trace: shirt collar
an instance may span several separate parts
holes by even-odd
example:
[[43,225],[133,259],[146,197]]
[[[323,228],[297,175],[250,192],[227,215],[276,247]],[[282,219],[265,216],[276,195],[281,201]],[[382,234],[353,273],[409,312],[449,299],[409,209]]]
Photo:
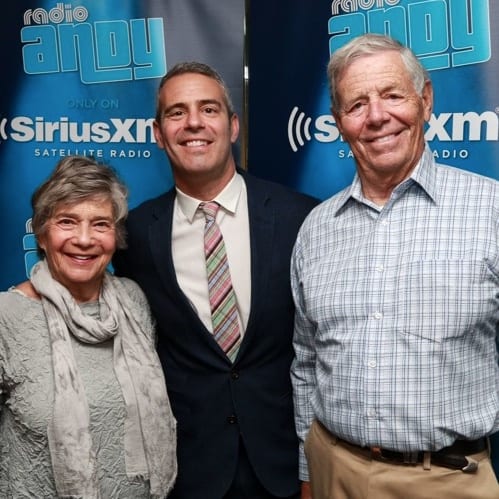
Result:
[[411,174],[410,178],[420,186],[434,202],[438,202],[439,194],[437,184],[437,170],[435,167],[435,161],[431,150],[427,144],[418,164]]
[[[418,184],[435,203],[438,199],[435,162],[431,149],[426,144],[423,154],[409,177],[400,183],[394,190],[400,191],[401,189],[405,189],[410,185],[414,183]],[[363,194],[360,179],[356,172],[351,185],[344,190],[339,196],[336,212],[337,215],[344,207],[348,201],[352,199],[365,204],[369,204]]]
[[[215,201],[228,213],[235,214],[242,190],[244,181],[241,175],[236,172],[232,178],[220,193],[211,201]],[[208,200],[203,200],[197,199],[186,194],[176,187],[176,199],[180,209],[191,224],[193,220],[200,203],[200,202]]]

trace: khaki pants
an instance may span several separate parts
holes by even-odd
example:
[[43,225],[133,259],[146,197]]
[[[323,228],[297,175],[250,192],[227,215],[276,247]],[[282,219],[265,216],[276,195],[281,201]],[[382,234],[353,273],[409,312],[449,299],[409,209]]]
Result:
[[424,469],[422,463],[413,465],[397,464],[378,461],[371,458],[369,451],[356,447],[334,437],[319,423],[314,420],[305,443],[305,452],[308,462],[313,499],[499,499],[499,486],[490,462],[488,450],[468,457],[479,462],[478,469],[475,473],[466,473],[431,464],[428,469]]

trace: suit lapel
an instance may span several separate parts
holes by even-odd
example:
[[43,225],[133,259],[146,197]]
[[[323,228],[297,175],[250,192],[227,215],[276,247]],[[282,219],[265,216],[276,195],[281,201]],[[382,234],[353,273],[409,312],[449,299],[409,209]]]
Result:
[[175,196],[175,190],[170,190],[160,202],[156,206],[152,214],[153,218],[148,230],[150,246],[153,260],[159,276],[167,292],[171,292],[172,287],[181,293],[175,274],[173,262],[171,243],[173,208]]
[[165,290],[175,304],[184,309],[184,313],[189,315],[199,325],[192,334],[199,334],[203,336],[207,344],[218,356],[228,362],[230,362],[217,343],[212,334],[204,325],[194,309],[193,309],[189,300],[180,287],[175,272],[172,250],[172,239],[171,241],[175,193],[175,189],[171,189],[165,196],[156,206],[152,214],[153,220],[148,229],[149,239],[152,256],[157,272]]
[[251,261],[251,300],[250,313],[247,327],[241,348],[242,353],[247,343],[249,343],[259,319],[259,314],[262,309],[262,300],[269,300],[267,293],[274,243],[275,229],[275,215],[269,192],[258,180],[243,174],[247,186],[249,221],[250,229]]

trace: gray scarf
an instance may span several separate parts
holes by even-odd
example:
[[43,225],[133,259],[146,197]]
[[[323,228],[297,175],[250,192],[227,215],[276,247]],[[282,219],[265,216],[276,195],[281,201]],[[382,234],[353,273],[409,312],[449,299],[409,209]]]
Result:
[[69,332],[82,342],[93,344],[100,343],[113,338],[114,370],[121,388],[126,407],[124,441],[127,476],[149,478],[151,498],[164,498],[172,488],[177,469],[175,448],[176,438],[175,422],[170,407],[160,363],[150,336],[146,334],[131,314],[133,306],[121,281],[107,272],[104,277],[100,300],[101,321],[84,314],[68,290],[52,277],[46,261],[42,260],[33,267],[30,281],[42,298],[42,304],[48,325],[55,385],[53,417],[48,427],[48,437],[55,483],[59,497],[91,499],[100,499],[96,465],[96,456],[89,430],[89,411],[85,394],[73,353]]

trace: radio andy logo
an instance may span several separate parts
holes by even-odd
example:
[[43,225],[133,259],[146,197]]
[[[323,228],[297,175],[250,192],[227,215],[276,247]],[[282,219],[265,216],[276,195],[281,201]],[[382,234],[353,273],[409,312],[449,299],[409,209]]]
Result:
[[106,20],[89,22],[90,14],[85,7],[62,3],[58,3],[50,10],[39,8],[25,10],[23,17],[23,27],[20,32],[24,70],[28,74],[32,75],[80,71],[81,82],[89,84],[157,78],[163,76],[166,70],[163,18],[143,18],[124,20]]

